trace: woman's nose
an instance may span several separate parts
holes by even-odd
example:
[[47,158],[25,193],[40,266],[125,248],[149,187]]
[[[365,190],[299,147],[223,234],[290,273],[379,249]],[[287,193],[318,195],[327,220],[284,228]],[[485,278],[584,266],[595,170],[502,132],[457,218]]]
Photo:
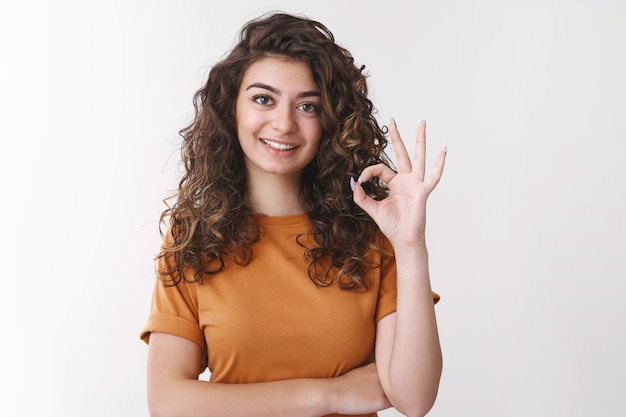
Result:
[[278,106],[275,110],[271,124],[272,128],[277,132],[281,134],[285,134],[292,133],[297,130],[297,124],[295,118],[294,110],[288,106]]

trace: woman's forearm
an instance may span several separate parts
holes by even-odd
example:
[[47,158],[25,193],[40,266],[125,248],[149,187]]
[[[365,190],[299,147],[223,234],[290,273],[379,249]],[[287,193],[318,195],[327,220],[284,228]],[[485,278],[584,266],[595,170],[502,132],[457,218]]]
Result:
[[442,359],[429,275],[427,250],[425,245],[403,248],[395,248],[398,279],[397,310],[395,316],[395,324],[388,337],[393,340],[388,353],[388,368],[384,377],[388,381],[383,386],[390,401],[398,410],[409,416],[423,416],[430,410],[436,398],[442,369]]
[[169,381],[162,384],[154,383],[149,390],[149,405],[151,417],[179,417],[200,416],[213,417],[252,416],[265,417],[282,416],[317,417],[332,413],[332,392],[328,391],[329,381],[321,379],[296,379],[292,380],[249,384],[225,384],[194,380]]
[[201,348],[191,341],[165,333],[153,333],[150,338],[148,361],[148,400],[151,417],[233,417],[265,417],[317,417],[329,414],[366,414],[376,412],[388,407],[389,403],[380,384],[377,369],[373,364],[354,369],[340,376],[332,378],[307,378],[244,384],[227,384],[198,380],[201,363]]

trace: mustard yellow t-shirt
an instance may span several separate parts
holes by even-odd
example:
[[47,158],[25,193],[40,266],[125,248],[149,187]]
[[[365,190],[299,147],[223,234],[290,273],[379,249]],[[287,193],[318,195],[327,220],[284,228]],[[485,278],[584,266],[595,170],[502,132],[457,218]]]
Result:
[[[212,381],[220,383],[247,383],[309,377],[336,377],[369,361],[374,348],[376,322],[396,309],[396,264],[391,257],[381,268],[370,269],[370,288],[366,291],[351,291],[339,289],[337,285],[318,287],[312,282],[307,273],[308,263],[304,256],[305,249],[296,242],[296,235],[308,232],[310,224],[305,214],[282,217],[258,217],[262,232],[261,240],[253,245],[254,256],[250,264],[243,267],[230,262],[221,273],[206,277],[202,284],[184,281],[175,286],[166,286],[158,279],[155,285],[150,316],[141,336],[148,344],[150,332],[164,332],[185,338],[199,345],[206,353]],[[376,253],[373,257],[374,264],[381,264]]]

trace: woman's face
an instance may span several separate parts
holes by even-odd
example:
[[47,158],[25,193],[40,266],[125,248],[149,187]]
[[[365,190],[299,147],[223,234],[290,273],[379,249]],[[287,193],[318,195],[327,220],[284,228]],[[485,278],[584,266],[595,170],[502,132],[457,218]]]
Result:
[[308,65],[300,61],[290,61],[275,57],[267,57],[251,65],[244,74],[239,90],[236,103],[236,119],[238,138],[245,157],[246,168],[250,177],[268,175],[283,175],[299,177],[305,167],[315,156],[318,150],[322,132],[321,121],[321,100],[320,91],[313,78],[312,72]]

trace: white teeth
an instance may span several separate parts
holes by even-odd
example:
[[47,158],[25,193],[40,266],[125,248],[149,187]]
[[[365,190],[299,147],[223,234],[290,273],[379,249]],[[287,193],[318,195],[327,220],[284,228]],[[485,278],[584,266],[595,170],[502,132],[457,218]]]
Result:
[[296,148],[296,146],[294,146],[283,144],[278,143],[266,140],[262,140],[266,145],[274,149],[279,150],[291,150]]

